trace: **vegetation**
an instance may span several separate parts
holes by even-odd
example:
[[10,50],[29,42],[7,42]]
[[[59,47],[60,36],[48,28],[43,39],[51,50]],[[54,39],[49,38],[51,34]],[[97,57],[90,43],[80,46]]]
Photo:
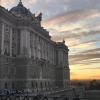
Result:
[[91,82],[90,80],[89,88],[87,89],[94,90],[100,90],[100,82],[99,82],[96,80],[92,80]]
[[71,84],[72,85],[80,87],[81,86],[85,87],[86,90],[100,90],[100,80],[90,80],[92,81],[88,80],[79,80],[81,81],[77,80],[79,81],[75,80],[77,81],[72,81]]

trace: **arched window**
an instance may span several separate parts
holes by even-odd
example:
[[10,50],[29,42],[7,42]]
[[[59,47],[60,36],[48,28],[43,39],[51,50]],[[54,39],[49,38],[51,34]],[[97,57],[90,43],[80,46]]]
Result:
[[14,87],[14,83],[12,83],[12,87],[14,90],[15,85]]
[[40,88],[43,89],[43,85],[41,81],[40,86]]
[[36,83],[36,88],[38,88],[37,81]]
[[46,81],[45,83],[45,88],[46,86]]
[[6,82],[4,87],[5,87],[6,90],[8,87]]
[[7,55],[7,48],[5,48],[4,55]]
[[34,84],[35,83],[31,82],[32,88],[34,88]]
[[48,86],[49,88],[50,84],[48,81]]

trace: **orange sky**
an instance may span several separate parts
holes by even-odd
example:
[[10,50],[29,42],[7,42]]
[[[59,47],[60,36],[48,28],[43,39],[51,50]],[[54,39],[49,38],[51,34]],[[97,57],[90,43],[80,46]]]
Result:
[[[70,66],[71,68],[71,80],[75,79],[79,80],[83,79],[84,81],[86,79],[87,80],[91,79],[90,80],[96,79],[100,79],[100,70],[96,69],[83,69],[81,65],[74,65]],[[79,69],[76,68],[79,67]],[[89,67],[88,65],[87,67]]]

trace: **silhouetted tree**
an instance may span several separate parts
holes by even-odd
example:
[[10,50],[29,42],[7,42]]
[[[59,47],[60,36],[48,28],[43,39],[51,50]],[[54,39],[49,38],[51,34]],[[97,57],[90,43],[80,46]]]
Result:
[[89,89],[94,90],[100,90],[100,84],[97,80],[93,80],[91,81],[90,82]]

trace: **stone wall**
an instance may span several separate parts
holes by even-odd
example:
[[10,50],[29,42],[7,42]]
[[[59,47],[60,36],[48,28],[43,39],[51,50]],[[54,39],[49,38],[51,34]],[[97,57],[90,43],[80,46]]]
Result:
[[57,88],[61,88],[66,87],[67,83],[70,79],[69,72],[68,53],[68,47],[64,45],[66,44],[63,42],[61,42],[57,43],[51,40],[49,34],[43,27],[34,25],[34,22],[31,22],[31,20],[22,18],[16,17],[11,14],[6,10],[4,8],[0,8],[0,15],[1,13],[0,20],[0,46],[1,50],[0,63],[0,67],[1,71],[0,75],[1,79],[0,80],[1,88],[18,88],[16,89],[30,88],[47,89],[52,88],[50,89]]

